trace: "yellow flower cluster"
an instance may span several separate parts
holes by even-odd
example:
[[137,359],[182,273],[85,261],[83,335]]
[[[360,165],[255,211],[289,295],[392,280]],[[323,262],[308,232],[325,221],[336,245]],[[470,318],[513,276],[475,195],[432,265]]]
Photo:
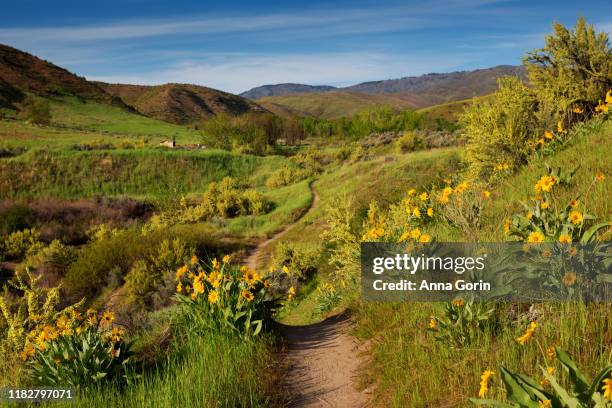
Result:
[[602,103],[601,99],[598,104],[595,108],[596,113],[605,113],[609,112],[610,105],[611,107],[612,105],[612,90],[609,90],[606,94],[605,99]]
[[[110,311],[105,311],[98,320],[98,313],[93,309],[88,309],[85,314],[85,318],[77,309],[71,309],[66,313],[61,315],[53,322],[49,322],[46,324],[38,324],[27,334],[25,345],[21,355],[22,359],[25,361],[34,356],[37,350],[44,352],[48,347],[49,343],[61,337],[68,337],[81,334],[87,330],[92,329],[102,334],[105,339],[109,340],[113,343],[119,343],[122,339],[124,331],[119,328],[112,326],[115,319],[114,313]],[[28,320],[36,323],[40,323],[41,317],[37,315],[31,315]]]
[[524,334],[516,339],[517,341],[520,345],[524,345],[531,339],[537,328],[537,323],[533,321],[532,321],[527,329]]
[[[239,296],[242,299],[251,302],[255,300],[255,294],[262,286],[266,288],[269,287],[268,281],[263,279],[260,274],[246,266],[232,269],[230,265],[231,257],[227,254],[220,262],[215,258],[211,260],[210,270],[208,273],[203,269],[197,257],[192,257],[188,263],[178,268],[175,275],[177,283],[176,288],[176,292],[181,295],[188,295],[191,301],[195,302],[203,296],[208,304],[221,306],[227,301],[227,297],[232,296],[228,291],[228,287],[223,282],[232,282],[236,284],[238,289],[235,296]],[[232,275],[232,270],[236,270],[235,275]]]
[[558,181],[555,176],[549,175],[544,175],[538,180],[534,186],[535,193],[548,192],[546,193],[551,192],[553,187]]

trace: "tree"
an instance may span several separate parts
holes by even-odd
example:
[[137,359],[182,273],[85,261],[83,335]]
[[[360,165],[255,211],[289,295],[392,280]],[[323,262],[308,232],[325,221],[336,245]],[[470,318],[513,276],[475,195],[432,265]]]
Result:
[[48,101],[40,98],[28,97],[24,102],[22,106],[21,117],[27,121],[35,124],[48,125],[51,121],[51,113],[50,106]]

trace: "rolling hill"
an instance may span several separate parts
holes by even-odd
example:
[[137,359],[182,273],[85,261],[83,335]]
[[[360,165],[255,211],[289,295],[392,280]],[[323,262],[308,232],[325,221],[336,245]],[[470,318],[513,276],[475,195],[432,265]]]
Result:
[[336,88],[332,86],[325,86],[327,85],[318,86],[290,83],[281,83],[283,84],[265,85],[254,88],[240,94],[240,96],[254,100],[269,96],[278,96],[290,94],[307,93],[321,93],[335,90]]
[[[185,84],[168,84],[156,86],[113,84],[89,81],[47,61],[12,47],[0,44],[0,108],[18,111],[27,93],[53,100],[53,105],[61,111],[63,116],[72,117],[83,116],[82,105],[73,100],[74,96],[83,102],[89,101],[104,105],[111,105],[132,115],[140,113],[141,115],[175,124],[185,125],[220,114],[233,116],[249,112],[266,112],[268,111],[250,100],[236,95],[201,86]],[[74,113],[72,108],[78,108]]]
[[106,92],[98,85],[74,74],[65,69],[20,50],[0,43],[0,105],[9,108],[15,109],[17,104],[22,101],[26,93],[31,93],[42,96],[48,97],[72,95],[99,102],[117,105],[124,105],[121,101]]
[[99,83],[100,87],[104,89],[110,94],[119,98],[125,103],[144,115],[176,124],[186,125],[221,114],[234,116],[249,112],[267,112],[264,108],[252,101],[236,95],[201,86],[186,84],[168,84],[156,86]]
[[382,94],[372,95],[354,92],[338,91],[333,92],[319,93],[296,94],[281,96],[266,97],[258,100],[258,102],[265,106],[276,105],[296,114],[310,116],[318,118],[329,119],[337,118],[345,116],[351,116],[364,109],[379,106],[390,106],[399,109],[417,108],[416,103],[407,98],[401,97],[397,95],[388,95]]

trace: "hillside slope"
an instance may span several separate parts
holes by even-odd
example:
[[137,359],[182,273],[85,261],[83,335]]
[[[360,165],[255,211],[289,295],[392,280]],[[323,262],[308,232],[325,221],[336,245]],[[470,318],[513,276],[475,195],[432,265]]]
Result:
[[250,112],[267,112],[264,108],[253,102],[240,96],[201,86],[185,84],[166,84],[157,86],[114,84],[99,83],[107,92],[120,98],[125,103],[144,115],[176,124],[188,124],[220,114],[234,116]]
[[331,119],[346,116],[351,116],[364,109],[379,106],[390,106],[399,109],[415,108],[416,104],[409,99],[393,95],[371,95],[353,92],[335,92],[300,94],[268,97],[257,100],[267,106],[267,104],[274,104],[299,114],[318,118]]
[[0,44],[0,105],[10,108],[15,108],[15,103],[20,103],[27,91],[41,96],[54,96],[73,95],[101,102],[123,105],[119,100],[113,97],[96,84],[74,74],[65,69],[27,53],[6,45]]

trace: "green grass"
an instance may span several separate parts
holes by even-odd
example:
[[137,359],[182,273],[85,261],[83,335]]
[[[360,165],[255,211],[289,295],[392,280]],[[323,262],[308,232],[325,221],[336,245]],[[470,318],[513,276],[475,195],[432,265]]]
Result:
[[298,183],[272,190],[268,190],[264,188],[260,189],[263,194],[275,204],[275,208],[270,212],[266,214],[254,216],[243,216],[227,220],[226,230],[231,233],[241,233],[245,237],[270,235],[279,230],[284,226],[292,223],[299,218],[308,207],[312,200],[312,196],[309,186],[310,180],[305,180]]
[[183,143],[199,142],[199,133],[195,130],[154,119],[118,107],[91,101],[84,101],[74,97],[51,100],[51,110],[53,124],[98,132],[135,136],[149,136],[159,140],[176,136],[178,142]]
[[216,181],[228,176],[243,179],[254,177],[273,168],[280,167],[285,159],[281,157],[260,157],[235,154],[218,150],[190,151],[155,149],[138,149],[134,150],[88,151],[57,151],[33,150],[14,158],[0,160],[0,172],[3,176],[0,180],[0,198],[31,197],[51,197],[76,198],[97,195],[113,196],[122,195],[163,197],[173,196],[177,198],[186,193],[202,193],[211,181]]
[[112,386],[78,394],[73,406],[90,408],[123,407],[228,407],[270,407],[277,392],[274,388],[275,374],[269,370],[269,363],[275,358],[272,354],[272,338],[265,335],[251,342],[228,336],[211,334],[205,337],[188,339],[183,346],[171,352],[152,369],[148,370],[132,384],[122,389]]

